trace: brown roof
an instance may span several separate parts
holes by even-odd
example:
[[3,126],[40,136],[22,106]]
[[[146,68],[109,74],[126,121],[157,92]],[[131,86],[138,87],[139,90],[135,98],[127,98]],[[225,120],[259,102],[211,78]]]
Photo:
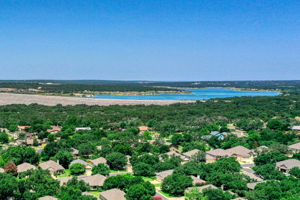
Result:
[[208,151],[205,153],[207,154],[214,157],[223,157],[228,156],[228,154],[226,150],[222,149],[216,149]]
[[264,181],[260,181],[262,182],[257,182],[247,183],[247,187],[252,190],[254,190],[256,185],[260,183],[266,182]]
[[258,182],[264,181],[263,180],[263,179],[256,175],[256,174],[245,171],[242,171],[242,175],[243,174]]
[[183,160],[187,159],[186,158],[186,157],[175,151],[171,151],[167,153],[165,153],[169,156],[175,156],[179,157]]
[[183,154],[183,155],[189,157],[187,158],[191,158],[194,154],[195,155],[199,152],[201,151],[197,149],[195,149],[184,153]]
[[193,181],[194,186],[196,184],[206,184],[206,181],[194,176],[191,176],[191,177]]
[[125,196],[125,192],[121,191],[123,190],[115,189],[111,189],[100,193],[100,199],[105,200],[126,200]]
[[51,126],[51,128],[46,131],[50,133],[52,132],[56,132],[61,131],[61,127],[59,126]]
[[33,169],[34,171],[36,168],[36,167],[30,164],[25,162],[26,163],[23,163],[17,166],[17,172],[20,173]]
[[98,174],[90,176],[84,176],[78,177],[78,180],[81,180],[88,184],[89,186],[94,187],[99,187],[103,186],[104,182],[106,178],[105,176]]
[[149,128],[146,126],[140,126],[139,129],[141,131],[147,131]]
[[226,150],[226,152],[227,152],[229,156],[237,156],[244,157],[246,158],[251,157],[252,151],[246,148],[246,147],[241,146],[237,146]]
[[45,162],[44,163],[40,163],[39,166],[44,170],[48,170],[52,172],[55,172],[64,170],[65,168],[56,162],[51,160]]
[[300,161],[295,159],[289,159],[287,160],[281,161],[276,163],[276,167],[281,168],[287,169],[289,170],[296,167],[300,168]]
[[93,160],[90,160],[90,162],[96,166],[101,163],[104,164],[108,163],[107,162],[107,160],[105,158],[101,157]]
[[206,185],[198,187],[190,187],[185,190],[188,191],[194,188],[196,188],[199,192],[203,193],[201,192],[205,189],[217,189],[217,187],[211,184],[207,185]]
[[43,196],[45,197],[40,197],[39,200],[59,200],[57,198],[50,196]]
[[300,150],[300,142],[289,146],[289,149],[294,150]]
[[174,170],[167,170],[160,172],[156,173],[156,177],[162,179],[162,180],[167,177],[167,176],[172,175]]

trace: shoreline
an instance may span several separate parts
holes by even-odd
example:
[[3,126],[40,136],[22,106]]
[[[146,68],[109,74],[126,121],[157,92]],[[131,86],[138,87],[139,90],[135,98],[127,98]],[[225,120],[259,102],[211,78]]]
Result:
[[78,105],[82,104],[89,105],[107,106],[114,105],[167,105],[179,103],[194,103],[197,101],[193,100],[142,100],[108,99],[85,98],[74,97],[52,96],[41,95],[29,94],[24,94],[4,93],[0,93],[0,106],[4,105],[21,104],[27,104],[25,105],[33,104],[37,104],[49,106],[54,106],[60,104],[64,106],[69,105]]

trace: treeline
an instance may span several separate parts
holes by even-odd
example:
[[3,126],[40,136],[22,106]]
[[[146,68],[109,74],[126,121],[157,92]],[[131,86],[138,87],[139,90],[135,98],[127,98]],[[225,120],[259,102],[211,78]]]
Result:
[[230,123],[237,123],[245,129],[251,130],[262,122],[266,122],[275,117],[288,124],[296,123],[294,118],[300,115],[300,96],[278,96],[276,97],[249,97],[231,98],[215,100],[209,100],[206,102],[200,102],[188,104],[175,104],[167,106],[159,106],[155,105],[147,106],[140,105],[130,106],[118,106],[118,105],[106,107],[81,105],[71,106],[63,106],[59,105],[52,107],[44,106],[35,104],[31,105],[9,105],[0,107],[0,127],[7,127],[13,123],[20,125],[28,125],[33,121],[37,119],[48,120],[55,124],[62,124],[68,120],[75,120],[75,126],[89,126],[109,128],[113,129],[122,127],[122,123],[129,124],[133,124],[133,126],[143,125],[147,125],[151,127],[155,130],[165,134],[170,133],[186,131],[200,131],[206,124],[218,121],[224,121]]

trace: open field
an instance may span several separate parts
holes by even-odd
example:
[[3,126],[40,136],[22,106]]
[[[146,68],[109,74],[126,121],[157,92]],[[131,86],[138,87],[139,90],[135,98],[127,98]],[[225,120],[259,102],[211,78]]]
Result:
[[0,105],[21,104],[26,104],[26,105],[35,103],[43,105],[52,106],[59,104],[66,105],[76,105],[80,104],[93,105],[105,106],[114,105],[168,105],[176,103],[192,103],[196,101],[184,101],[162,100],[128,100],[106,99],[92,99],[86,98],[70,97],[50,96],[36,95],[20,94],[4,93],[0,93]]

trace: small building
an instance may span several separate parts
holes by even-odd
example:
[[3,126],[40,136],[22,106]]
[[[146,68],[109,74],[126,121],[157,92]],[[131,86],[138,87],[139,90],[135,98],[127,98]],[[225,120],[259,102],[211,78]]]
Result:
[[91,175],[92,171],[91,173],[92,167],[89,163],[88,163],[83,160],[79,159],[75,160],[73,160],[69,165],[69,169],[73,164],[77,164],[78,163],[84,166],[85,166],[86,172],[87,175]]
[[111,189],[100,193],[100,199],[103,200],[126,200],[125,196],[125,192],[121,191],[123,190],[115,189]]
[[56,179],[60,182],[60,186],[64,185],[65,184],[73,178],[71,177],[60,177],[62,178],[58,178]]
[[172,150],[172,151],[166,153],[166,155],[168,155],[170,157],[174,156],[178,157],[183,161],[189,161],[189,159],[185,156],[177,152]]
[[292,131],[300,131],[300,125],[296,125],[298,126],[292,126],[292,129],[291,127]]
[[228,134],[233,135],[237,137],[238,138],[242,138],[247,136],[248,135],[244,132],[240,131],[235,131]]
[[190,160],[194,155],[195,155],[201,151],[197,149],[192,150],[184,153],[182,154]]
[[259,182],[255,182],[247,183],[247,188],[250,190],[254,190],[257,184],[259,184],[264,182],[266,181],[263,181]]
[[43,196],[45,197],[40,197],[39,200],[59,200],[57,198],[50,196]]
[[25,162],[17,166],[17,173],[19,174],[25,172],[29,170],[35,170],[36,168],[36,167],[28,163]]
[[63,173],[65,169],[65,168],[58,163],[54,161],[50,160],[39,164],[39,168],[40,167],[44,170],[48,170],[52,173]]
[[78,177],[78,180],[82,180],[83,181],[91,187],[91,188],[96,189],[103,186],[104,182],[106,178],[105,176],[98,174],[90,176],[84,176]]
[[262,178],[255,174],[247,171],[242,171],[241,173],[247,176],[253,180],[257,182],[261,182],[264,181]]
[[29,128],[31,128],[31,126],[17,126],[18,130],[20,131],[24,131]]
[[139,129],[139,131],[141,134],[144,133],[144,132],[149,130],[149,127],[147,126],[141,126],[137,128]]
[[215,149],[213,150],[207,151],[206,153],[209,157],[207,158],[211,157],[216,160],[221,158],[226,157],[228,156],[228,152],[226,150],[222,149]]
[[193,181],[193,185],[198,186],[205,185],[208,183],[204,180],[203,180],[199,177],[191,176],[191,177]]
[[91,127],[76,127],[75,130],[75,132],[82,131],[90,131],[91,129]]
[[71,153],[74,157],[79,156],[79,150],[75,149],[76,148],[71,148],[72,152],[71,150]]
[[300,153],[300,142],[289,146],[288,145],[288,149],[292,151],[294,153]]
[[220,140],[224,140],[227,135],[228,134],[224,132],[222,133],[221,133],[217,131],[214,131],[210,133],[211,136],[219,138],[217,139]]
[[51,126],[51,128],[47,130],[47,132],[55,134],[61,131],[61,127],[59,126]]
[[156,173],[156,177],[158,181],[163,181],[167,176],[172,175],[174,170],[167,170],[160,172]]
[[99,157],[99,158],[91,160],[89,161],[95,166],[97,166],[99,164],[105,164],[106,165],[107,164],[107,160],[103,157]]
[[286,159],[288,160],[281,161],[276,163],[276,168],[281,171],[285,173],[289,173],[290,170],[297,167],[300,168],[300,161],[295,159]]
[[252,162],[253,158],[253,152],[245,147],[241,146],[237,146],[226,150],[227,153],[229,157],[236,157],[238,161],[247,162]]

